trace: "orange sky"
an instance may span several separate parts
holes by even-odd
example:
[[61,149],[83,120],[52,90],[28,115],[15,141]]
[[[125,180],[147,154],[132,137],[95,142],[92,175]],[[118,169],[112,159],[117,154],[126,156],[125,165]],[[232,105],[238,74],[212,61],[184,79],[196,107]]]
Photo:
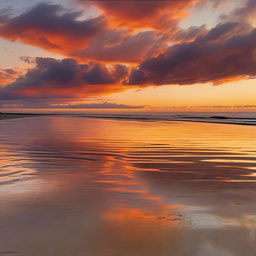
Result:
[[12,0],[0,4],[0,53],[2,57],[0,61],[0,106],[17,105],[26,108],[41,107],[46,108],[55,104],[76,104],[108,103],[132,106],[144,106],[152,108],[188,109],[191,111],[206,108],[205,106],[235,106],[244,111],[255,111],[256,99],[256,42],[255,17],[256,5],[254,0],[240,1],[213,0],[167,1],[116,1],[114,5],[108,1],[56,1],[47,2],[40,0],[33,4],[26,0]]

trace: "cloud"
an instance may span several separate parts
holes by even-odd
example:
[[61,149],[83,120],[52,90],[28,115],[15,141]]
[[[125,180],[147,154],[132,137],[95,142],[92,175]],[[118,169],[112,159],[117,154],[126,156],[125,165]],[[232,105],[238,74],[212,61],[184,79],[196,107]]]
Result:
[[174,41],[184,42],[187,41],[194,41],[199,35],[203,35],[207,33],[206,25],[201,25],[203,26],[192,26],[187,29],[182,29],[176,32],[173,38],[171,39]]
[[20,59],[21,60],[28,64],[35,64],[35,59],[31,57],[27,56],[21,56]]
[[161,40],[161,36],[157,36],[157,34],[153,31],[144,31],[132,34],[131,34],[125,30],[107,30],[100,34],[89,42],[87,46],[83,49],[73,51],[70,55],[77,58],[81,60],[91,59],[100,61],[113,62],[137,62],[141,61],[150,54],[154,53],[159,53],[159,51],[166,47],[166,40]]
[[228,1],[230,0],[198,0],[196,4],[196,7],[202,8],[211,6],[212,7],[215,9],[225,8],[230,2]]
[[[166,51],[156,57],[149,58],[142,62],[139,67],[133,70],[128,80],[128,84],[160,85],[165,84],[173,84],[186,85],[200,83],[206,83],[210,82],[218,84],[238,79],[247,78],[252,78],[256,76],[256,29],[251,29],[248,33],[240,35],[231,35],[230,30],[234,31],[235,24],[231,23],[220,24],[203,36],[200,36],[192,42],[176,44],[171,47]],[[229,35],[227,39],[227,34]]]
[[16,79],[20,74],[19,72],[13,69],[0,69],[0,87],[5,85],[15,80],[16,80]]
[[[191,27],[185,30],[180,29],[178,25],[179,21],[188,15],[187,12],[188,8],[197,4],[205,5],[210,0],[152,1],[154,0],[142,1],[138,0],[126,1],[87,1],[79,0],[80,3],[86,3],[83,12],[75,11],[69,11],[56,4],[41,3],[30,10],[18,16],[11,18],[5,14],[1,16],[0,37],[10,40],[18,40],[24,43],[42,48],[55,53],[59,53],[66,57],[76,58],[79,61],[86,61],[91,60],[107,62],[117,62],[121,63],[128,62],[138,63],[149,57],[156,56],[161,52],[165,51],[168,44],[176,42],[190,42],[194,40],[199,36],[204,36],[208,32],[205,26]],[[235,34],[245,33],[245,24],[238,26],[234,23],[227,22],[222,26],[235,26],[229,30],[219,27],[209,32],[207,37],[214,36],[213,34],[222,33],[223,38]],[[86,19],[82,16],[87,14],[88,7],[88,3],[101,9],[103,15],[93,18]],[[249,0],[246,6],[236,10],[244,14],[254,8],[254,1]],[[211,5],[216,6],[223,4],[227,0],[213,0]],[[24,61],[30,61],[28,58]]]
[[197,0],[184,0],[178,1],[166,0],[160,1],[144,0],[120,1],[114,0],[106,1],[98,0],[100,1],[76,0],[80,3],[89,3],[97,7],[106,15],[107,15],[112,24],[118,27],[141,28],[154,28],[160,30],[166,30],[166,28],[170,27],[173,22],[178,20],[186,16],[187,14],[186,10],[194,4]]
[[[69,99],[108,94],[118,92],[132,88],[135,85],[139,87],[144,86],[172,84],[187,85],[201,83],[208,83],[219,84],[234,80],[254,78],[256,75],[256,29],[246,26],[245,27],[237,23],[231,22],[230,23],[220,24],[206,33],[197,37],[194,41],[176,44],[170,47],[165,51],[157,56],[148,58],[141,62],[139,66],[133,69],[124,65],[105,65],[95,62],[89,62],[86,64],[79,64],[76,60],[68,58],[60,60],[49,58],[35,58],[35,68],[28,70],[26,74],[21,76],[0,89],[0,100],[29,99]],[[13,71],[4,71],[4,74],[11,75]],[[241,35],[236,35],[239,30]],[[26,62],[28,58],[23,58]]]
[[42,3],[26,12],[13,18],[2,17],[1,22],[3,23],[0,27],[0,36],[8,40],[12,40],[13,41],[18,40],[24,43],[40,47],[52,51],[61,53],[66,52],[70,49],[78,48],[82,45],[84,46],[88,41],[90,39],[100,32],[104,30],[106,24],[104,18],[100,16],[95,18],[83,20],[78,19],[82,13],[80,12],[68,12],[59,5]]
[[[97,60],[107,62],[138,62],[152,53],[157,54],[163,47],[166,42],[163,40],[163,36],[159,35],[154,31],[139,31],[133,32],[128,29],[119,29],[112,25],[109,29],[107,25],[107,15],[85,20],[81,20],[82,12],[68,12],[59,5],[43,3],[22,14],[13,18],[4,17],[2,26],[0,26],[0,37],[13,41],[18,40],[24,43],[42,48],[55,53],[59,53],[65,56],[78,59],[79,61]],[[23,58],[24,61],[29,62],[29,58]]]
[[224,21],[231,20],[246,23],[250,23],[254,21],[255,22],[256,5],[256,1],[254,0],[250,0],[246,1],[241,1],[246,4],[237,8],[230,14],[226,15],[223,15],[222,18]]
[[[69,12],[58,5],[50,4],[41,4],[22,14],[13,18],[2,16],[0,30],[0,36],[12,40],[17,40],[72,57],[59,60],[48,58],[30,58],[22,55],[21,59],[33,67],[22,75],[17,71],[0,69],[0,100],[45,99],[70,99],[118,92],[129,89],[135,85],[144,86],[172,84],[187,85],[201,83],[208,83],[219,84],[234,80],[254,78],[256,74],[256,30],[246,20],[238,21],[232,20],[233,14],[229,17],[230,21],[221,23],[209,30],[204,26],[193,27],[183,30],[177,27],[175,21],[171,26],[171,28],[161,31],[156,27],[155,18],[160,22],[160,17],[165,11],[164,6],[168,6],[168,12],[175,12],[169,17],[173,20],[178,5],[183,7],[177,15],[185,12],[186,8],[196,1],[162,1],[158,2],[132,1],[128,2],[116,1],[115,6],[111,6],[109,1],[95,1],[91,3],[103,9],[103,16],[89,19],[83,19],[80,12]],[[244,16],[251,15],[250,10],[254,8],[254,2],[249,0],[245,6],[235,10],[233,13],[240,11]],[[127,28],[109,27],[113,22],[107,23],[106,18],[111,17],[119,18],[120,23],[125,24],[127,18]],[[137,30],[135,22],[148,26],[144,19],[151,19],[152,30]],[[113,64],[119,62],[130,62],[139,63],[136,68]],[[168,48],[167,43],[174,43]],[[116,13],[118,5],[120,12]],[[138,14],[142,19],[137,20]],[[120,7],[125,4],[125,8]],[[142,9],[142,5],[147,9]]]
[[121,65],[112,65],[111,67],[107,67],[101,64],[93,62],[86,64],[79,64],[73,59],[66,59],[58,60],[50,58],[35,58],[36,66],[32,69],[28,71],[25,75],[21,76],[15,81],[0,89],[0,99],[21,99],[28,98],[26,99],[41,98],[66,98],[81,97],[91,95],[105,94],[118,91],[124,90],[125,86],[121,85],[123,79],[127,76],[128,72],[126,67]]
[[227,23],[222,23],[211,29],[207,34],[198,36],[197,41],[203,42],[206,43],[213,42],[217,42],[224,41],[236,35],[241,35],[249,33],[252,29],[252,27],[248,24],[233,22],[225,22]]
[[[129,62],[138,63],[149,57],[155,56],[164,51],[169,43],[177,42],[192,41],[200,35],[203,35],[208,32],[205,26],[193,27],[183,30],[179,28],[178,23],[182,18],[186,17],[188,8],[197,4],[199,0],[163,1],[89,1],[91,5],[96,6],[102,10],[102,15],[94,18],[86,19],[82,16],[87,14],[88,6],[88,1],[84,1],[79,1],[87,4],[83,11],[69,11],[56,4],[52,4],[42,3],[29,10],[22,14],[12,18],[5,15],[2,16],[3,23],[0,27],[0,36],[8,40],[18,40],[24,43],[42,48],[55,53],[59,53],[66,57],[74,58],[80,61],[86,61],[91,60],[107,62],[107,63],[114,62],[122,63]],[[213,0],[219,3],[226,0]],[[24,61],[29,62],[31,60],[22,58]],[[209,0],[205,0],[201,3],[205,3]]]
[[145,107],[143,106],[134,106],[130,105],[113,103],[109,102],[93,103],[57,103],[53,101],[49,101],[43,100],[44,101],[29,102],[25,102],[23,101],[17,104],[15,101],[6,103],[0,104],[0,107],[5,108],[14,108],[31,109],[29,108],[36,109],[40,109],[44,108],[53,109],[141,109]]
[[51,106],[54,108],[61,108],[78,109],[116,109],[135,109],[144,108],[144,106],[135,106],[123,104],[119,104],[107,102],[102,102],[104,103],[93,103],[75,104],[76,103],[68,104],[56,104]]

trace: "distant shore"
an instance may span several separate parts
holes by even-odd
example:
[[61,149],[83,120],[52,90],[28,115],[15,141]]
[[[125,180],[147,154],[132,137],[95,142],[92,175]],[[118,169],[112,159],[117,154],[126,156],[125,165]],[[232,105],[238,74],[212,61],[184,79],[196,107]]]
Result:
[[46,114],[42,114],[26,113],[6,113],[0,112],[0,120],[10,119],[19,118],[30,117],[37,116],[41,116]]

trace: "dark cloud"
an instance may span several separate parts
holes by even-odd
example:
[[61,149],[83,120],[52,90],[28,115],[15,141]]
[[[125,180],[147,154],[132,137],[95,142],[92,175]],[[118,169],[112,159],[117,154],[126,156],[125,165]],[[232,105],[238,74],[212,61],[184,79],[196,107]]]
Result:
[[112,65],[111,67],[107,67],[101,64],[92,62],[87,64],[79,64],[73,59],[68,59],[58,60],[50,58],[36,58],[36,66],[24,75],[20,77],[14,82],[9,84],[1,89],[0,90],[0,98],[3,99],[42,98],[61,97],[65,98],[80,97],[84,95],[96,95],[102,93],[106,93],[121,90],[121,83],[127,74],[127,69],[125,66],[117,65]]
[[158,85],[165,84],[175,84],[186,85],[190,84],[211,82],[216,84],[243,78],[253,78],[256,74],[256,29],[251,28],[251,32],[241,35],[235,35],[226,39],[224,35],[234,28],[235,24],[221,24],[207,33],[205,36],[200,36],[193,42],[177,44],[171,47],[166,51],[156,57],[150,58],[141,63],[138,68],[132,71],[129,79],[128,84],[154,84]]
[[71,49],[85,43],[94,36],[105,28],[106,23],[103,17],[97,17],[92,19],[82,20],[78,20],[82,12],[68,12],[58,5],[42,3],[32,9],[14,18],[2,18],[2,25],[0,28],[0,36],[9,40],[19,40],[25,43],[38,46],[48,50],[53,50],[57,52],[62,52],[65,48],[65,52],[69,48]]
[[218,25],[210,30],[208,33],[202,36],[200,34],[196,39],[196,40],[202,42],[200,43],[205,43],[223,41],[233,37],[235,35],[240,35],[249,33],[252,29],[252,27],[248,24],[241,23],[235,22],[227,22]]
[[218,25],[210,30],[206,29],[206,25],[189,27],[188,29],[182,30],[177,31],[172,40],[173,41],[187,42],[196,40],[198,41],[200,40],[206,42],[223,41],[234,36],[235,35],[240,35],[248,33],[252,30],[252,28],[249,24],[245,23],[241,23],[232,21],[227,21],[229,22],[222,23]]

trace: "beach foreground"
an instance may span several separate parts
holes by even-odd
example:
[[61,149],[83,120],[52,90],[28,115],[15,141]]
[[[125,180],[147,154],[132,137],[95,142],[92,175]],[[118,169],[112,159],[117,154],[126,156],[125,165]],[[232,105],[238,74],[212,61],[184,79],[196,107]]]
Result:
[[0,198],[1,202],[0,221],[0,254],[32,256],[58,255],[63,256],[188,256],[256,256],[256,200],[256,155],[255,126],[247,126],[181,122],[152,122],[108,120],[78,117],[37,116],[26,119],[4,120],[0,122]]

